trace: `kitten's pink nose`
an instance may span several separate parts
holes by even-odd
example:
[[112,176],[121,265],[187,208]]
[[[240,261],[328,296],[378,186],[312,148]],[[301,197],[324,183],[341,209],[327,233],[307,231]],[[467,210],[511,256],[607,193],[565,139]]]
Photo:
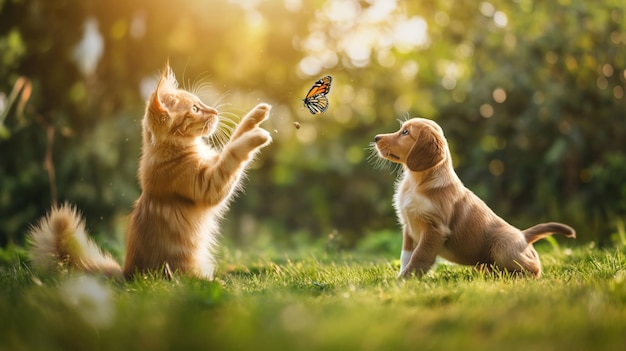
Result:
[[212,107],[208,107],[207,111],[208,113],[217,115],[218,114],[218,110]]

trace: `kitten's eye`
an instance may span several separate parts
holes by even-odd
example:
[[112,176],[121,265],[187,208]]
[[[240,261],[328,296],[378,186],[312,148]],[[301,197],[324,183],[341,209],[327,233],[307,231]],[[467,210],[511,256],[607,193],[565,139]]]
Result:
[[403,135],[408,135],[409,133],[408,129],[404,129],[401,133]]
[[194,113],[198,113],[200,109],[199,108],[197,105],[193,105],[192,108],[192,112]]

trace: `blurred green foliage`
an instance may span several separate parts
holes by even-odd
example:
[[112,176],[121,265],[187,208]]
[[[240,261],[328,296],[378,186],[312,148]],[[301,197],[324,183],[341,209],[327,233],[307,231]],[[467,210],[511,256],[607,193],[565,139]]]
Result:
[[[591,3],[580,0],[539,1],[523,0],[404,2],[364,0],[304,1],[194,1],[0,0],[0,244],[21,243],[29,224],[45,213],[53,200],[76,202],[94,233],[107,233],[113,241],[122,242],[126,216],[140,191],[135,178],[140,147],[140,123],[147,94],[168,58],[183,87],[194,89],[228,116],[243,114],[261,100],[273,104],[272,118],[265,125],[275,139],[249,170],[245,193],[236,198],[224,226],[224,234],[242,244],[261,236],[287,242],[304,235],[322,239],[332,234],[335,245],[351,247],[372,232],[399,230],[391,204],[395,168],[377,169],[367,159],[374,134],[396,130],[399,119],[417,115],[437,120],[446,132],[461,179],[499,214],[521,228],[546,220],[567,222],[577,229],[579,240],[608,243],[626,214],[626,96],[626,25],[624,0],[602,0]],[[316,79],[327,73],[335,77],[327,113],[312,117],[301,105],[302,96]],[[33,91],[12,94],[19,80],[26,80]],[[293,127],[294,120],[303,124],[299,130]]]

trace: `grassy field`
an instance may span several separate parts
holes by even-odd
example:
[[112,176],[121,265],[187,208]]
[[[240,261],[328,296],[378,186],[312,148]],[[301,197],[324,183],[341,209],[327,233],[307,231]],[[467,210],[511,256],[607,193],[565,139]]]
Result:
[[402,281],[395,278],[399,264],[394,255],[364,251],[330,253],[320,248],[302,249],[286,253],[256,254],[225,247],[218,278],[214,283],[178,277],[170,282],[151,278],[121,284],[78,274],[43,276],[35,274],[24,261],[22,250],[4,250],[0,267],[0,350],[283,350],[626,350],[626,249],[596,249],[589,245],[565,249],[544,244],[539,247],[545,273],[539,280],[476,272],[470,267],[440,264],[424,279]]

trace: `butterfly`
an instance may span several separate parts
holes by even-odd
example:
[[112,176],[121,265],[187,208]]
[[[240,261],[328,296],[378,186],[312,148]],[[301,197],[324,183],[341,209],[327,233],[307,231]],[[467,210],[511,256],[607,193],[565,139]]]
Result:
[[329,92],[331,87],[332,77],[330,76],[326,76],[316,81],[303,100],[304,105],[308,108],[311,114],[320,114],[326,111],[328,107],[329,103],[327,96],[326,96]]

